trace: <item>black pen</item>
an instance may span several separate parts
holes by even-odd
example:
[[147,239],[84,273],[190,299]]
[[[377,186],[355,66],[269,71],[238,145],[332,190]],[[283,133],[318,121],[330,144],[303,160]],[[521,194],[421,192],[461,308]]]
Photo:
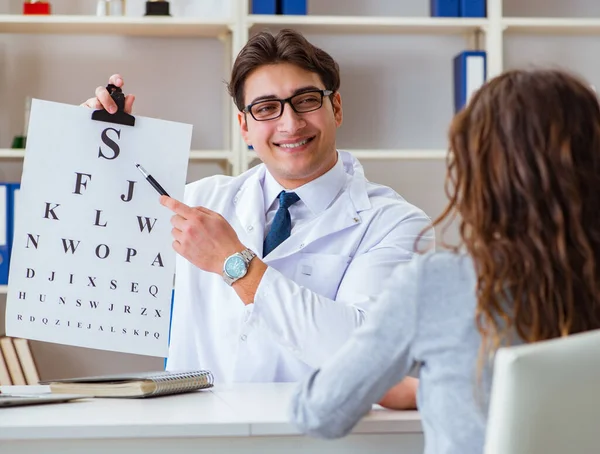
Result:
[[151,175],[147,173],[143,167],[139,164],[136,163],[136,166],[146,179],[157,191],[160,195],[170,196],[169,195],[164,189]]

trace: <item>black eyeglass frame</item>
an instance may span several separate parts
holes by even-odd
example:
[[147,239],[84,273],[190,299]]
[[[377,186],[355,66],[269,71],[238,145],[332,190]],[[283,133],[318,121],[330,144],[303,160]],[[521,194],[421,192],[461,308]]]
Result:
[[[264,99],[247,105],[242,111],[244,114],[249,113],[255,121],[268,121],[280,118],[283,114],[286,102],[290,105],[293,111],[298,114],[302,114],[312,112],[321,109],[323,105],[323,101],[325,97],[332,95],[335,91],[326,89],[320,90],[317,89],[313,90],[309,90],[298,93],[284,99],[279,99],[275,98],[271,99]],[[297,111],[291,100],[295,97],[312,93],[321,93],[321,101],[319,106],[313,109],[306,111]],[[264,119],[259,119],[254,116],[251,109],[256,105],[268,102],[280,102],[280,112],[277,116]]]

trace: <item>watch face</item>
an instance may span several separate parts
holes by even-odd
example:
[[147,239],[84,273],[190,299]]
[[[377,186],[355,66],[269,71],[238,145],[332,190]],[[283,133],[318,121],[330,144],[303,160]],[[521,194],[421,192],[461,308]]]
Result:
[[245,275],[246,271],[246,264],[242,257],[236,256],[232,256],[227,259],[225,263],[224,270],[227,275],[232,278],[235,279],[239,278]]

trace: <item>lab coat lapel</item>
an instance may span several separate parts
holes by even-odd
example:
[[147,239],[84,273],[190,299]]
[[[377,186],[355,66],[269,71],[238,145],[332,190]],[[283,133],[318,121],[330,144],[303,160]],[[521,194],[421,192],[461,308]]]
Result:
[[243,244],[251,249],[260,257],[262,257],[264,234],[265,213],[262,180],[264,177],[264,168],[258,171],[245,181],[234,196],[233,201],[236,217],[240,224],[240,228],[238,232],[238,237]]

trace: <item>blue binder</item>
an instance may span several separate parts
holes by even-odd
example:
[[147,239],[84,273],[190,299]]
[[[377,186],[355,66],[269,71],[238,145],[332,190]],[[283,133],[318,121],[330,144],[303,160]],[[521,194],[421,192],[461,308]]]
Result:
[[486,17],[486,0],[460,0],[459,10],[462,17],[470,17],[477,18]]
[[20,183],[8,183],[8,195],[10,214],[10,222],[8,230],[8,243],[12,251],[12,245],[14,241],[15,230],[16,214],[18,207],[18,196],[20,189]]
[[10,251],[9,238],[9,231],[12,220],[11,219],[11,209],[9,201],[9,193],[10,191],[8,183],[0,183],[0,285],[8,285]]
[[430,13],[431,17],[459,17],[459,0],[430,0]]
[[252,14],[277,14],[277,0],[252,0]]
[[483,85],[486,79],[487,71],[485,51],[464,51],[457,55],[453,60],[454,90],[454,96],[455,112],[460,111],[465,105],[473,93]]
[[285,15],[307,15],[307,4],[306,0],[281,0],[281,13]]
[[[173,288],[172,292],[170,314],[169,326],[168,343],[170,344],[171,331],[172,319],[173,308],[174,300],[174,292],[175,290]],[[164,364],[163,366],[166,371],[166,367],[167,369],[168,355],[164,360]]]

